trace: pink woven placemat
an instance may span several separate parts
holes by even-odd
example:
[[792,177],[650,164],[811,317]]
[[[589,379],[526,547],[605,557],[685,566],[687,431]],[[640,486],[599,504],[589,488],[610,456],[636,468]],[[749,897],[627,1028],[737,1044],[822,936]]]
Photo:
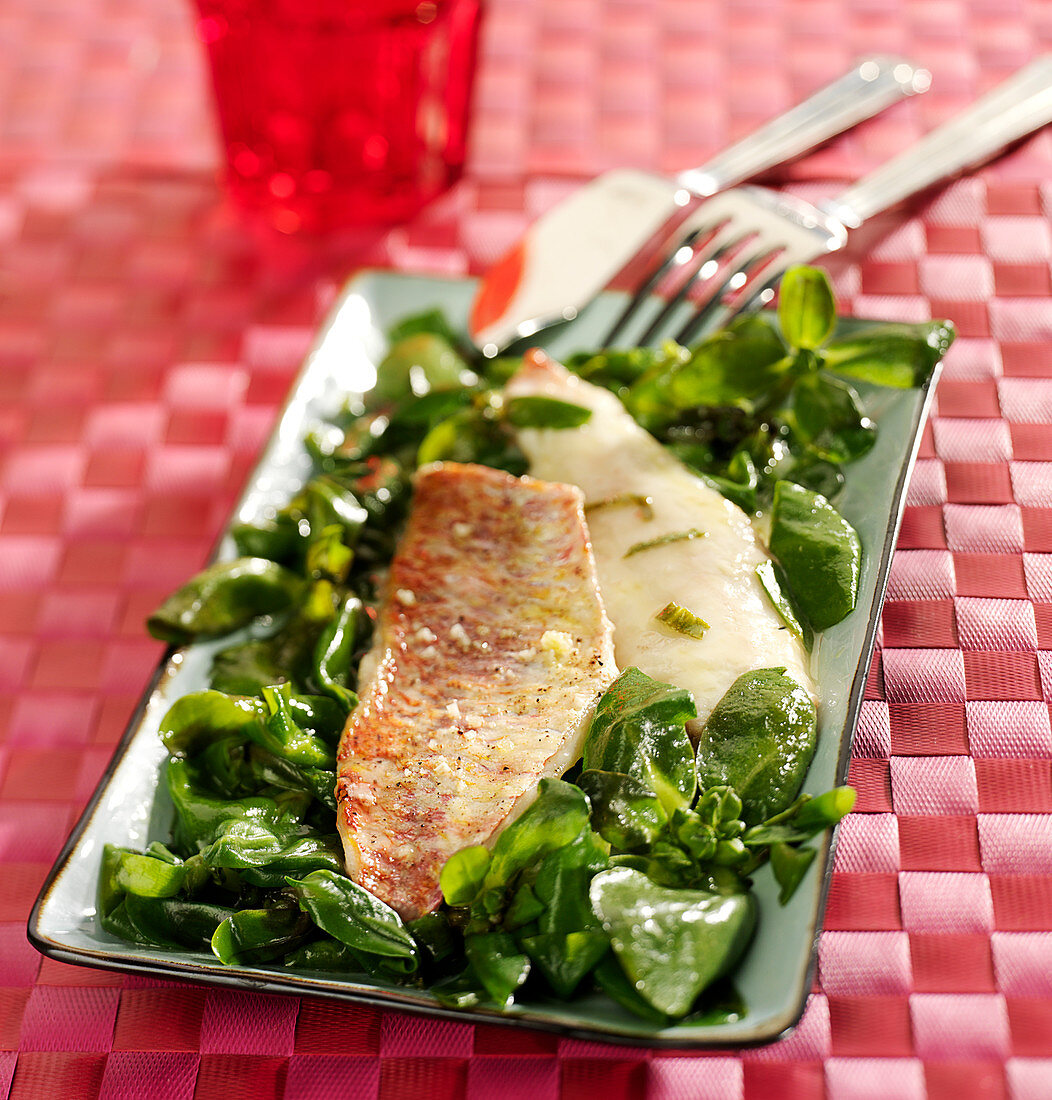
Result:
[[91,971],[42,960],[25,941],[25,920],[40,883],[93,787],[161,652],[141,624],[156,600],[205,560],[322,315],[343,278],[363,264],[456,275],[481,270],[538,214],[595,171],[621,163],[671,171],[697,162],[867,51],[903,51],[934,70],[934,90],[773,178],[812,198],[836,190],[1052,43],[1052,20],[1045,0],[965,4],[928,0],[889,2],[490,0],[468,173],[461,184],[406,227],[317,245],[257,235],[226,207],[210,176],[216,153],[188,10],[175,0],[7,0],[0,15],[0,666],[0,1097],[377,1098],[684,1100],[1002,1098],[1042,1100],[1052,1095],[1052,489],[1052,136],[1044,132],[996,164],[918,207],[884,218],[833,272],[843,309],[885,319],[951,318],[958,326],[910,493],[851,770],[860,801],[842,829],[814,996],[799,1029],[783,1042],[746,1053],[656,1054],[498,1028],[442,1023],[308,999],[235,993]]

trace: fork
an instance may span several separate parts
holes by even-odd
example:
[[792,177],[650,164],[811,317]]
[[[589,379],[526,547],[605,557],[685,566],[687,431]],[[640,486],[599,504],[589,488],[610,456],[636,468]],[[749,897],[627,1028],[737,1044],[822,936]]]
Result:
[[[803,200],[760,187],[743,186],[706,199],[664,242],[656,266],[648,273],[599,345],[610,347],[632,327],[645,326],[641,334],[629,342],[640,345],[652,343],[665,333],[681,345],[725,325],[740,313],[770,302],[777,282],[790,266],[814,261],[845,246],[850,229],[857,229],[864,221],[939,182],[982,164],[1016,141],[1052,121],[1052,55],[1045,55],[1028,65],[965,110],[819,208]],[[666,281],[672,283],[668,297],[659,299],[653,292]]]

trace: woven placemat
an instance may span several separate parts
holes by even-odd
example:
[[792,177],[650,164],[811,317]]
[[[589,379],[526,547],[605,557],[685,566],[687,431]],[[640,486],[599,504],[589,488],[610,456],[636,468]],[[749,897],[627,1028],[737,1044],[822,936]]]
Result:
[[910,320],[947,316],[958,326],[911,486],[851,770],[860,803],[842,827],[814,995],[800,1027],[782,1043],[743,1053],[655,1054],[504,1028],[449,1024],[317,1000],[235,993],[76,968],[41,959],[25,941],[25,918],[45,874],[90,793],[162,651],[141,626],[154,602],[206,560],[319,322],[345,276],[366,264],[460,276],[482,270],[538,215],[599,169],[626,163],[668,172],[698,162],[868,51],[903,51],[935,72],[934,90],[770,179],[811,199],[831,194],[1052,44],[1052,24],[1042,0],[967,5],[921,0],[864,5],[757,0],[747,5],[585,0],[489,0],[468,173],[458,186],[405,227],[312,243],[258,233],[228,207],[211,177],[217,153],[189,11],[175,0],[6,0],[0,30],[9,64],[0,76],[0,889],[0,1097],[361,1098],[708,1098],[1045,1098],[1052,1095],[1052,307],[1052,137],[1044,132],[981,173],[912,208],[881,218],[832,270],[842,308],[863,316]]

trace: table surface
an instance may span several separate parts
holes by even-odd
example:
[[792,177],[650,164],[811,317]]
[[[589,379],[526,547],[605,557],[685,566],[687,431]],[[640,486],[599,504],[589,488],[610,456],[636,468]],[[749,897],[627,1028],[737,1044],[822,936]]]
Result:
[[229,210],[215,181],[216,147],[199,54],[182,0],[6,0],[0,9],[0,630],[0,1097],[380,1097],[684,1099],[1052,1097],[1052,387],[1052,132],[1040,134],[982,172],[888,217],[832,271],[841,307],[864,316],[912,320],[947,316],[958,326],[911,486],[851,770],[859,806],[843,824],[814,993],[797,1032],[778,1044],[745,1053],[657,1054],[285,996],[250,995],[76,968],[41,958],[25,941],[25,920],[40,884],[90,794],[162,652],[141,624],[157,600],[205,561],[319,322],[342,280],[363,264],[456,275],[479,272],[539,213],[600,169],[628,164],[670,172],[699,162],[869,51],[904,52],[933,71],[933,89],[770,179],[807,197],[832,194],[1052,44],[1052,9],[1045,0],[749,0],[488,0],[469,166],[463,182],[406,226],[317,243],[266,237]]

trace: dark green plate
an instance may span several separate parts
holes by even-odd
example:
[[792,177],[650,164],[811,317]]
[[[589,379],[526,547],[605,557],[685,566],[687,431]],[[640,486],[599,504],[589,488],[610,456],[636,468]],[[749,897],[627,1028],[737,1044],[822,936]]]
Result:
[[[807,1003],[832,861],[832,841],[827,835],[812,870],[787,907],[778,906],[776,885],[766,867],[755,878],[761,914],[757,936],[734,979],[748,1009],[735,1022],[654,1027],[599,996],[518,1006],[506,1015],[483,1009],[456,1011],[444,1008],[428,993],[376,981],[285,969],[225,967],[209,955],[137,947],[104,934],[97,926],[93,907],[100,855],[105,842],[136,848],[168,836],[169,807],[157,776],[165,754],[157,735],[159,721],[176,696],[205,688],[211,647],[199,646],[174,654],[158,671],[88,807],[46,881],[29,921],[29,938],[40,951],[61,961],[243,988],[341,998],[447,1018],[532,1026],[584,1038],[683,1049],[754,1044],[774,1040],[795,1025]],[[804,789],[817,794],[845,781],[853,732],[859,715],[907,484],[931,394],[931,384],[924,389],[896,390],[859,386],[868,415],[879,424],[878,443],[864,459],[848,467],[846,488],[837,505],[861,535],[865,553],[858,608],[850,617],[821,636],[813,670],[821,693],[819,744]],[[453,318],[466,316],[474,285],[466,280],[440,280],[379,272],[363,274],[352,281],[329,319],[292,392],[272,438],[237,509],[237,520],[255,520],[267,505],[284,503],[310,471],[301,442],[307,428],[336,411],[346,393],[371,387],[389,323],[423,309],[438,306]],[[614,296],[600,301],[572,325],[555,334],[546,346],[555,355],[593,346],[620,304]],[[229,539],[219,547],[219,556],[231,556]]]

